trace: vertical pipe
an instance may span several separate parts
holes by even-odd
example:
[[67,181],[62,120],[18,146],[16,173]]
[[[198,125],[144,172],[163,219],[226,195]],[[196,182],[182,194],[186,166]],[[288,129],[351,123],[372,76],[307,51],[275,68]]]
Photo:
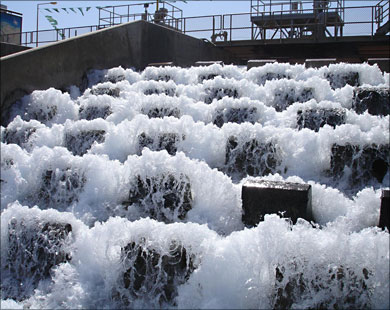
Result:
[[254,33],[253,23],[251,23],[251,40],[254,40],[254,34],[253,31]]
[[36,29],[37,27],[36,32],[36,47],[38,47],[38,30],[39,14],[39,4],[37,4],[37,25]]
[[212,38],[214,38],[215,30],[215,17],[213,14],[213,25]]
[[230,14],[230,41],[232,41],[232,14]]

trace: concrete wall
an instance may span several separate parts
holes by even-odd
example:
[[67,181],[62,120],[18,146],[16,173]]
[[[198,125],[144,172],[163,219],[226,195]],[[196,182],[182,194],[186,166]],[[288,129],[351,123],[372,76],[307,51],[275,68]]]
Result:
[[0,42],[0,57],[1,57],[15,53],[26,50],[30,49],[30,47],[23,46],[9,43],[4,42]]
[[0,59],[1,71],[1,124],[6,125],[10,106],[23,96],[35,90],[40,90],[52,87],[63,89],[71,85],[81,85],[86,72],[91,69],[102,69],[111,68],[116,66],[131,67],[142,70],[150,63],[156,62],[171,61],[180,66],[188,66],[199,60],[223,60],[226,64],[232,61],[229,53],[206,42],[180,33],[164,27],[141,20],[120,25],[51,44],[4,57]]

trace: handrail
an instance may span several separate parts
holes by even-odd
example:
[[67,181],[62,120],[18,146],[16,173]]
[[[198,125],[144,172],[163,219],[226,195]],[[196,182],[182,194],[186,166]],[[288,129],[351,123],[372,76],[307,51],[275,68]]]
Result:
[[[293,28],[287,30],[280,26],[275,26],[274,30],[261,30],[251,22],[251,16],[261,16],[264,13],[257,15],[253,15],[253,12],[238,13],[170,18],[166,18],[157,22],[154,18],[153,14],[147,14],[147,21],[154,22],[173,28],[186,34],[190,34],[199,38],[208,38],[215,42],[219,39],[229,41],[240,39],[262,40],[280,38],[278,39],[290,38],[295,34],[291,33],[296,30],[301,31],[304,35],[309,34],[311,30],[318,25],[317,21],[307,23],[295,23]],[[343,36],[355,35],[359,30],[359,35],[363,33],[370,36],[374,36],[376,31],[382,23],[389,19],[389,0],[383,0],[375,5],[369,6],[369,5],[346,7],[342,8],[344,14],[349,17],[350,21],[346,21],[343,17],[340,21],[333,21],[332,24],[335,29],[326,29],[327,39],[336,39]],[[52,29],[39,31],[39,44],[44,44],[70,38],[75,36],[120,24],[121,22],[113,20],[113,23],[96,25],[64,28],[56,30]],[[36,44],[36,31],[29,31],[27,32],[10,34],[1,36],[2,41],[7,41],[13,36],[20,36],[22,45],[31,46]],[[379,4],[384,9],[381,11],[383,19],[380,23],[376,18],[376,10]],[[144,19],[145,15],[138,13],[127,15],[129,19],[135,20]],[[267,13],[275,15],[286,13],[280,10],[278,11],[271,11]],[[327,12],[337,12],[342,16],[336,8],[329,8]],[[260,31],[263,31],[263,36],[258,36]],[[307,12],[311,9],[303,9],[302,12]]]

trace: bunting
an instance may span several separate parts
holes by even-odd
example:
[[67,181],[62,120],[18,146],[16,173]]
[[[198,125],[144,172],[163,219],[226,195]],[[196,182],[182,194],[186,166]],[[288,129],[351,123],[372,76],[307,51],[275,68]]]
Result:
[[58,22],[53,17],[49,15],[45,15],[46,18],[52,26],[62,38],[63,39],[65,39],[65,35],[57,28]]
[[[81,13],[83,17],[85,13],[89,11],[92,7],[79,7],[75,8],[71,7],[73,8],[45,8],[43,9],[50,13],[60,13],[60,10],[65,11],[68,15],[69,13],[68,9],[69,10],[74,13],[76,14]],[[97,6],[96,8],[102,8],[98,6]]]

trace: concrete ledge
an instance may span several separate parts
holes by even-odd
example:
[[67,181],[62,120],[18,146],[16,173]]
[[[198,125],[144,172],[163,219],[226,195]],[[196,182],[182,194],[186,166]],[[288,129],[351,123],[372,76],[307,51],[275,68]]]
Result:
[[382,228],[383,230],[386,226],[390,231],[390,190],[382,190],[381,201],[380,217],[378,226]]
[[275,59],[260,59],[258,60],[248,60],[247,65],[247,70],[248,70],[253,67],[256,67],[263,66],[268,63],[274,63],[278,61]]
[[330,64],[335,64],[336,62],[336,58],[328,58],[324,59],[306,59],[305,62],[305,66],[311,68],[319,68],[324,66],[328,66]]
[[146,66],[150,67],[161,67],[170,66],[174,66],[174,62],[159,62],[155,63],[151,63]]
[[195,66],[209,66],[214,64],[218,64],[222,66],[224,65],[223,61],[196,61],[194,65]]
[[372,65],[377,64],[381,71],[390,73],[390,58],[369,58],[368,60],[368,64]]
[[242,188],[242,195],[243,213],[242,220],[245,225],[249,227],[255,226],[264,219],[264,215],[283,212],[283,217],[290,218],[295,224],[299,217],[309,221],[312,221],[311,190],[311,185],[285,182],[267,181],[251,181],[244,184]]
[[100,30],[18,53],[1,58],[1,76],[6,78],[1,78],[1,124],[6,125],[8,118],[8,112],[11,106],[24,95],[36,90],[43,90],[52,87],[59,89],[65,89],[71,85],[82,85],[88,71],[92,69],[106,69],[118,66],[126,68],[132,67],[138,70],[143,70],[149,63],[173,62],[179,66],[190,66],[199,59],[209,60],[222,60],[226,62],[231,62],[231,53],[200,40],[156,24],[140,20]]

